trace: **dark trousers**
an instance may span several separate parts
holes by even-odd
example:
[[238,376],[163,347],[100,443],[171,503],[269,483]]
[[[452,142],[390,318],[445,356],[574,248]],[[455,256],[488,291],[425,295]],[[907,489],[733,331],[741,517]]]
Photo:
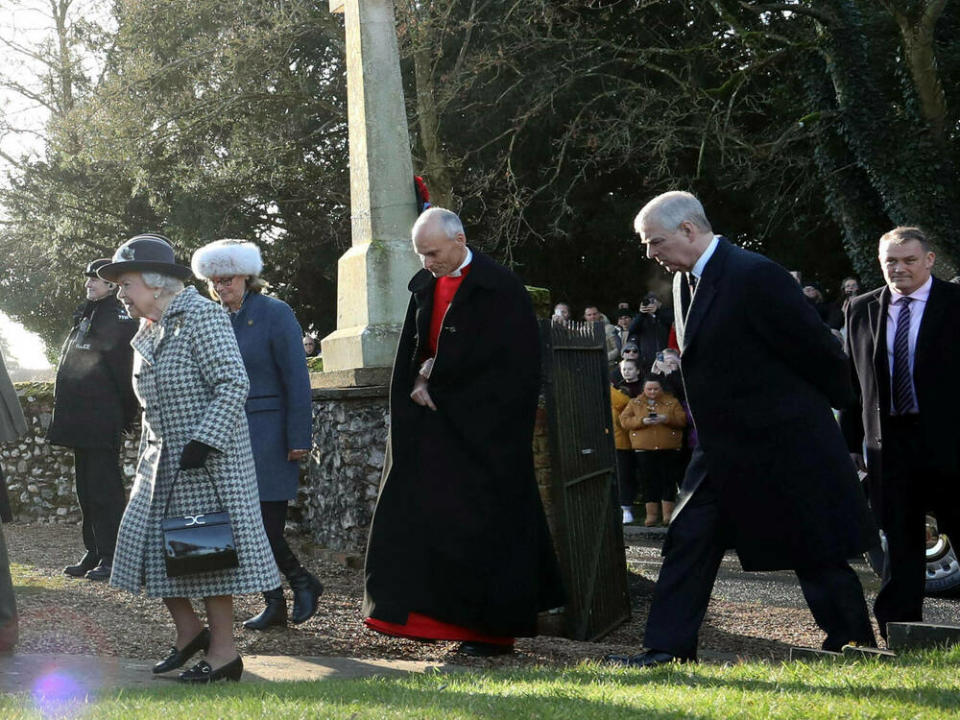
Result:
[[884,431],[882,463],[880,524],[885,534],[888,548],[883,569],[883,583],[873,607],[882,635],[886,638],[886,623],[891,622],[921,622],[926,578],[926,513],[931,510],[936,514],[939,531],[955,539],[960,537],[960,507],[956,489],[960,484],[960,478],[944,476],[925,464],[924,459],[928,456],[923,435],[915,418],[891,418]]
[[288,506],[288,501],[261,501],[260,505],[265,531],[276,562],[280,571],[288,578],[301,567],[298,559],[286,541],[284,535]]
[[685,465],[682,450],[660,450],[636,451],[638,471],[643,481],[644,489],[644,503],[672,502],[676,501],[678,485],[682,478]]
[[616,449],[616,455],[617,469],[618,499],[620,506],[631,506],[635,502],[638,490],[637,477],[637,467],[636,456],[633,450],[626,450]]
[[[692,659],[696,658],[698,635],[725,550],[724,544],[720,539],[719,516],[719,488],[706,476],[685,506],[674,518],[670,527],[669,549],[662,565],[646,627],[644,643],[646,647],[667,652],[677,657]],[[851,640],[864,645],[875,645],[861,585],[855,572],[844,562],[796,570],[804,597],[818,626],[827,634],[823,649],[838,650]]]
[[82,534],[85,550],[102,558],[113,558],[117,534],[126,503],[126,496],[119,461],[119,451],[115,449],[93,448],[76,448],[74,452],[75,462],[76,492],[82,515]]

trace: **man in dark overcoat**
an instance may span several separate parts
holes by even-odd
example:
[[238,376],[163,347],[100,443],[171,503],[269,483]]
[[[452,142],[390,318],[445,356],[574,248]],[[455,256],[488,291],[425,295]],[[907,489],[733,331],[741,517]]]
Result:
[[665,555],[646,626],[645,653],[611,660],[641,667],[696,658],[698,633],[724,551],[734,547],[745,570],[794,570],[815,620],[826,635],[823,648],[837,651],[847,643],[875,645],[859,578],[846,562],[877,541],[854,468],[830,407],[844,407],[853,396],[843,349],[803,297],[797,284],[783,268],[764,257],[741,249],[714,234],[699,201],[690,193],[672,192],[656,197],[642,209],[634,224],[651,258],[673,272],[677,335],[682,354],[682,378],[699,439],[686,474],[664,548]]
[[[12,651],[18,639],[18,613],[4,536],[0,526],[0,653]],[[0,443],[14,442],[26,432],[27,426],[15,389],[8,376],[2,355],[0,355]],[[0,467],[0,525],[13,519],[2,467]]]
[[865,445],[871,507],[888,541],[882,587],[873,606],[882,636],[886,637],[887,622],[921,622],[926,574],[926,513],[933,511],[939,531],[956,543],[960,538],[960,364],[960,287],[932,276],[935,258],[925,234],[919,228],[899,227],[885,234],[879,241],[879,259],[887,285],[853,299],[847,307],[846,339],[860,402],[841,413],[841,423],[851,452],[862,465]]
[[559,571],[534,476],[532,438],[540,384],[539,334],[529,295],[515,275],[486,256],[468,248],[460,219],[450,211],[433,207],[420,216],[412,230],[414,248],[425,267],[408,284],[412,294],[397,351],[391,386],[391,427],[382,485],[371,527],[366,559],[364,612],[369,627],[381,632],[424,640],[459,640],[462,653],[486,656],[511,652],[514,637],[536,635],[537,612],[563,605]]
[[82,535],[86,553],[79,562],[64,569],[65,574],[97,580],[109,580],[116,538],[126,499],[119,462],[122,430],[134,423],[138,406],[132,387],[132,349],[129,343],[138,328],[138,322],[132,319],[115,295],[115,284],[97,276],[98,268],[110,263],[110,259],[97,259],[84,269],[86,300],[75,312],[71,331],[63,345],[56,378],[54,412],[47,436],[50,443],[74,448],[76,491],[82,515]]

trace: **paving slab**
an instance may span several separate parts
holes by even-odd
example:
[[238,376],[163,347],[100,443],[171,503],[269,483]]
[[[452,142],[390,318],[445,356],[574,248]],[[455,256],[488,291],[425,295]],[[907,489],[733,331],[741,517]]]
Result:
[[926,649],[952,646],[960,644],[960,626],[922,623],[889,622],[887,626],[888,646],[895,650]]
[[[0,692],[27,692],[39,695],[77,698],[106,689],[125,688],[157,688],[176,682],[177,671],[160,676],[151,673],[152,661],[128,658],[73,655],[14,654],[0,656]],[[438,662],[338,657],[304,657],[249,655],[244,657],[244,673],[241,682],[315,681],[329,679],[354,679],[378,676],[385,677],[437,670],[454,671],[458,666]]]

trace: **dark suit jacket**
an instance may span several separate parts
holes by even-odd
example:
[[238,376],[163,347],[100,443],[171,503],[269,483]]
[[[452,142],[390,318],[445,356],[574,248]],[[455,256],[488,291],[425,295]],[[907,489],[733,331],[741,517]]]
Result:
[[[915,349],[914,378],[922,433],[927,442],[925,466],[941,474],[956,476],[960,471],[960,286],[934,279],[922,319]],[[886,321],[891,291],[885,286],[853,299],[848,307],[846,322],[847,347],[858,397],[856,403],[841,413],[841,422],[850,452],[862,452],[864,444],[871,478],[878,480],[882,477],[882,450],[890,404],[890,377],[886,343]],[[871,501],[875,511],[879,513],[882,499],[878,482],[871,485]]]
[[687,280],[679,273],[674,281],[677,335],[682,354],[682,376],[703,455],[691,464],[682,491],[677,512],[707,474],[720,488],[721,527],[729,546],[735,547],[745,569],[762,570],[804,567],[852,557],[876,542],[876,535],[844,441],[830,407],[845,407],[853,397],[847,364],[842,347],[803,296],[796,282],[783,268],[763,256],[735,247],[722,238],[699,283],[687,318],[682,317]]

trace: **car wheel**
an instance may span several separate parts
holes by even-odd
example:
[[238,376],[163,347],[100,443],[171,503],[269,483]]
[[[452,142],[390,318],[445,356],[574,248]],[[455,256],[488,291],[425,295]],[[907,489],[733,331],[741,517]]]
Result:
[[[932,597],[949,597],[960,596],[960,562],[957,555],[957,548],[948,536],[938,532],[935,517],[927,515],[926,575],[925,594]],[[865,553],[865,559],[876,574],[882,576],[884,558],[887,548],[886,539],[881,531],[881,545]]]

